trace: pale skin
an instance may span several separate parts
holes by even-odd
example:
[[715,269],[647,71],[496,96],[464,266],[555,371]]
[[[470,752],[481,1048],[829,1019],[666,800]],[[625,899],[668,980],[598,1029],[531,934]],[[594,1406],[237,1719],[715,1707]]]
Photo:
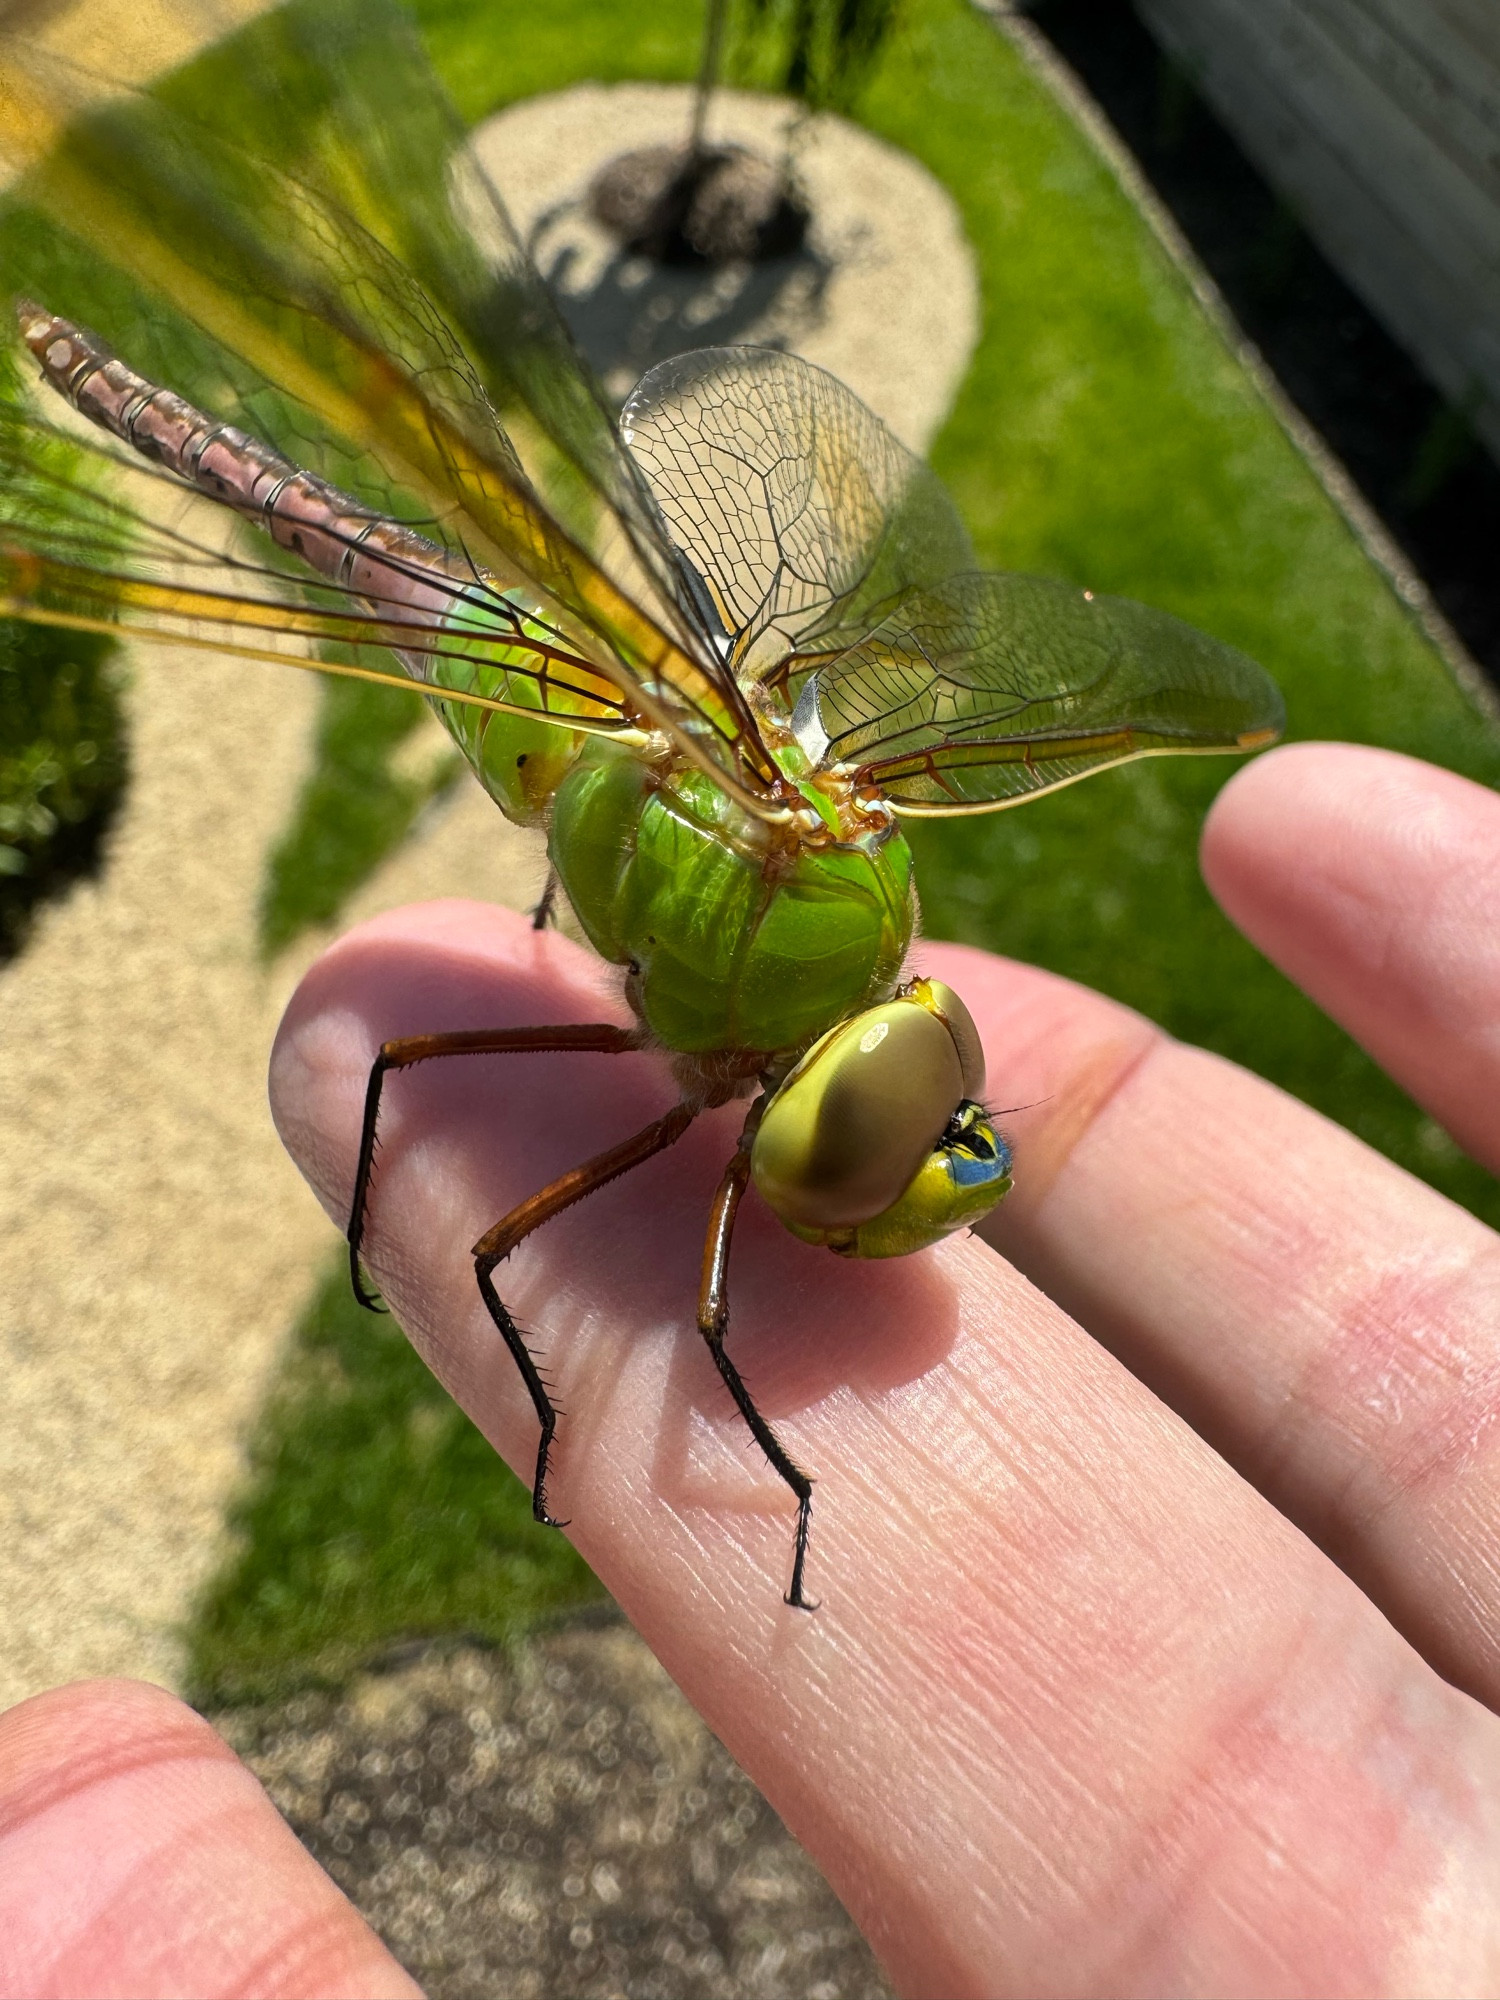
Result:
[[[565,1402],[553,1494],[578,1544],[681,1685],[812,1851],[906,1993],[931,1996],[1495,1994],[1500,1986],[1500,1245],[1484,1226],[1276,1089],[1064,981],[975,952],[930,946],[919,962],[959,988],[984,1031],[997,1102],[1037,1106],[1004,1122],[1016,1144],[1018,1184],[989,1234],[891,1265],[850,1266],[794,1242],[751,1200],[735,1251],[731,1349],[792,1452],[817,1475],[809,1617],[783,1608],[792,1522],[785,1492],[747,1444],[690,1319],[707,1200],[733,1142],[734,1112],[705,1117],[673,1151],[546,1228],[501,1268],[502,1292],[547,1351]],[[207,1726],[157,1690],[102,1682],[46,1694],[0,1720],[0,1993],[393,1996],[415,1991]],[[1221,794],[1204,836],[1204,873],[1227,913],[1490,1169],[1500,1168],[1500,797],[1406,758],[1341,746],[1293,746],[1247,765]],[[466,1247],[515,1199],[666,1109],[671,1087],[648,1058],[577,1056],[446,1061],[392,1080],[369,1262],[415,1341],[512,1464],[529,1474],[535,1422],[478,1299]],[[347,1207],[366,1066],[381,1037],[422,1029],[622,1018],[596,962],[502,911],[441,903],[383,918],[342,942],[312,971],[291,1006],[273,1058],[272,1099],[285,1140],[335,1215]]]

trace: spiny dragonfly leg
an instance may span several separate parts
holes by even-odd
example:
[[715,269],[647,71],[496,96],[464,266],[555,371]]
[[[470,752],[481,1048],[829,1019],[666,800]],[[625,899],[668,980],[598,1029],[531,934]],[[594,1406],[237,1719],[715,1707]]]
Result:
[[797,1497],[798,1511],[791,1582],[784,1601],[795,1609],[814,1610],[818,1606],[804,1595],[803,1584],[809,1541],[813,1481],[795,1464],[757,1408],[724,1345],[729,1324],[728,1271],[732,1234],[738,1208],[750,1176],[751,1144],[767,1100],[762,1098],[751,1108],[736,1151],[724,1175],[714,1199],[705,1246],[697,1321],[720,1375],[751,1432],[774,1470]]
[[555,920],[555,906],[560,884],[556,869],[549,864],[546,880],[540,899],[531,912],[532,928],[539,931],[544,929]]
[[578,1052],[625,1053],[640,1047],[637,1031],[605,1023],[533,1028],[463,1031],[404,1037],[384,1043],[371,1068],[366,1091],[360,1146],[350,1216],[346,1232],[351,1282],[356,1300],[372,1312],[384,1310],[377,1297],[366,1289],[360,1266],[360,1251],[366,1227],[377,1140],[377,1125],[385,1074],[437,1057],[480,1054]]
[[691,1106],[682,1103],[629,1139],[571,1170],[509,1212],[473,1248],[479,1291],[524,1380],[541,1427],[533,1488],[533,1515],[541,1524],[560,1527],[568,1524],[551,1517],[546,1505],[546,1482],[557,1413],[522,1334],[494,1288],[492,1271],[521,1241],[544,1222],[678,1141],[697,1114]]

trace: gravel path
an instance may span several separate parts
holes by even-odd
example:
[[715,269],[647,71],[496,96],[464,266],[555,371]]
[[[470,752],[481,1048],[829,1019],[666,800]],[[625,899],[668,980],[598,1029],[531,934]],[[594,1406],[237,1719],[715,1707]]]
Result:
[[285,985],[255,967],[253,921],[263,855],[291,806],[305,764],[316,691],[298,677],[229,669],[215,675],[137,650],[128,702],[133,780],[104,875],[43,916],[27,952],[0,975],[0,1155],[5,1161],[4,1227],[0,1229],[0,1344],[5,1376],[0,1461],[0,1703],[83,1674],[123,1671],[171,1682],[176,1662],[171,1630],[206,1570],[227,1492],[238,1471],[238,1438],[327,1239],[327,1223],[278,1148],[264,1105],[264,1061]]
[[978,285],[957,210],[946,190],[909,156],[839,118],[795,118],[785,102],[728,90],[716,94],[707,135],[712,141],[738,143],[777,161],[789,148],[792,170],[814,216],[807,253],[768,275],[730,268],[714,281],[699,273],[656,273],[644,260],[621,258],[604,232],[586,220],[579,195],[600,166],[626,148],[680,141],[687,128],[689,94],[677,85],[590,85],[513,106],[478,128],[475,146],[606,383],[621,397],[651,362],[684,346],[746,342],[784,345],[839,376],[914,449],[924,451],[950,407],[979,334]]
[[872,1954],[807,1856],[629,1629],[618,1625],[539,1637],[512,1659],[471,1648],[428,1649],[408,1663],[361,1677],[343,1698],[307,1697],[279,1708],[216,1718],[302,1838],[433,2000],[547,2000],[783,2000],[886,2000],[888,1991]]

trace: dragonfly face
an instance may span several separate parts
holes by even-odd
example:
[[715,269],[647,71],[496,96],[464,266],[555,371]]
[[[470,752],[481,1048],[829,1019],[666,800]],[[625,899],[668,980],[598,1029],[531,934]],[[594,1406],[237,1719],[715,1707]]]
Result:
[[122,96],[54,54],[1,37],[0,148],[21,176],[0,223],[6,283],[46,303],[21,308],[24,343],[43,379],[99,427],[91,450],[14,377],[0,399],[0,613],[420,687],[503,812],[546,829],[554,868],[594,945],[620,967],[640,1025],[410,1037],[384,1046],[372,1070],[348,1237],[357,1289],[381,1082],[389,1068],[469,1052],[664,1049],[684,1090],[677,1110],[501,1220],[475,1247],[479,1293],[524,1378],[542,1427],[533,1502],[543,1521],[554,1409],[492,1276],[530,1227],[674,1140],[704,1107],[751,1095],[746,1127],[713,1206],[698,1321],[728,1390],[799,1506],[790,1602],[802,1604],[811,1486],[754,1407],[726,1351],[728,1251],[735,1210],[751,1178],[793,1232],[848,1255],[900,1255],[976,1218],[1009,1186],[1010,1155],[983,1110],[977,1036],[957,997],[929,981],[900,986],[916,905],[900,817],[996,810],[1135,756],[1260,747],[1282,726],[1277,690],[1252,660],[1156,611],[1046,579],[984,574],[942,485],[839,381],[790,355],[751,347],[702,350],[651,371],[614,423],[402,17],[386,0],[294,0],[143,96]]
[[845,1255],[875,1257],[908,1254],[982,1219],[1010,1188],[1010,1152],[982,1108],[986,1072],[978,1032],[961,998],[941,981],[915,980],[890,1003],[857,1014],[821,1038],[780,1086],[761,1121],[752,1146],[751,1171],[758,1189],[792,1233]]

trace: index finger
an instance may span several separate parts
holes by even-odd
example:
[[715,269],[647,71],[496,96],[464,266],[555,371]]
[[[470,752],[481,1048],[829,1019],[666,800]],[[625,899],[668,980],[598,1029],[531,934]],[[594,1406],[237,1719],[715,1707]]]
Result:
[[[1343,1564],[1449,1679],[1500,1706],[1500,1587],[1494,1532],[1500,1477],[1494,1425],[1500,1384],[1500,1240],[1476,1218],[1283,1091],[1208,1053],[1171,1041],[1125,1008],[1047,974],[970,954],[948,974],[967,992],[1021,1102],[1045,1100],[1016,1122],[1018,1186],[985,1232],[1176,1407]],[[1205,870],[1234,917],[1478,1149],[1500,1132],[1500,1053],[1493,1030],[1500,975],[1494,940],[1500,877],[1490,851],[1500,830],[1500,799],[1467,781],[1384,751],[1299,744],[1245,768],[1220,794],[1205,836]]]
[[1216,803],[1205,829],[1202,863],[1209,886],[1236,924],[1376,1058],[1479,1162],[1500,1171],[1500,797],[1484,785],[1394,752],[1335,742],[1286,745],[1236,774]]
[[[674,1150],[537,1232],[501,1270],[504,1295],[557,1377],[566,1409],[553,1492],[579,1546],[681,1685],[803,1838],[907,1990],[948,1995],[1120,1990],[1395,1991],[1424,1986],[1479,1990],[1500,1960],[1495,1724],[1428,1670],[1340,1573],[1050,1302],[975,1240],[883,1265],[852,1265],[795,1243],[749,1201],[733,1267],[732,1344],[763,1410],[816,1478],[812,1617],[783,1607],[791,1526],[786,1493],[755,1456],[691,1323],[708,1197],[735,1139],[733,1109],[704,1118]],[[468,1247],[515,1199],[666,1109],[673,1092],[648,1057],[457,1060],[413,1073],[392,1094],[370,1255],[401,1320],[450,1387],[525,1477],[536,1446],[535,1419],[477,1295]],[[347,1203],[366,1068],[382,1037],[425,1029],[602,1017],[598,967],[499,911],[440,904],[383,919],[347,940],[308,977],[283,1024],[272,1077],[278,1124],[336,1216]]]

